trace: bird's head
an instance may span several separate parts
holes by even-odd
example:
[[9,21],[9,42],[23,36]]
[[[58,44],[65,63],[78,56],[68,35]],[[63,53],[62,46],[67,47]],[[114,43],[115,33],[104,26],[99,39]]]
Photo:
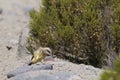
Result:
[[44,48],[42,48],[42,53],[48,56],[52,56],[52,52],[50,48],[46,47]]

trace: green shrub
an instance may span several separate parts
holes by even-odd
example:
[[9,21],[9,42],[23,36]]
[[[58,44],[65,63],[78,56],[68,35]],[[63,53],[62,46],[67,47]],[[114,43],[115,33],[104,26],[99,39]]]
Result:
[[113,17],[113,23],[111,29],[112,27],[112,33],[114,45],[113,47],[114,51],[118,54],[120,53],[120,14],[119,16],[120,12],[120,1],[119,0],[115,2],[117,3],[115,4],[114,5],[115,8],[113,10],[113,14],[114,12]]
[[120,80],[120,59],[118,59],[115,63],[113,70],[108,71],[104,72],[101,76],[101,79],[99,80]]
[[[29,36],[34,38],[32,38],[35,46],[36,44],[37,46],[37,47],[29,46],[32,47],[28,49],[30,49],[34,48],[35,50],[38,46],[47,46],[52,48],[54,55],[57,55],[57,57],[61,57],[62,58],[67,59],[73,62],[90,64],[97,67],[103,67],[101,66],[105,65],[106,61],[105,62],[106,57],[111,51],[112,50],[110,45],[111,35],[113,34],[114,42],[115,45],[113,46],[119,48],[116,44],[116,43],[120,43],[119,41],[116,41],[115,34],[114,35],[115,29],[115,27],[112,28],[113,29],[113,33],[111,33],[111,28],[108,27],[112,25],[113,25],[111,21],[110,23],[110,19],[113,18],[105,15],[109,14],[105,12],[108,10],[108,11],[112,11],[111,9],[113,5],[115,2],[112,0],[109,1],[105,0],[99,1],[101,0],[42,0],[43,4],[43,7],[38,11],[33,10],[33,11],[30,12],[31,21],[30,22],[30,28],[32,35],[33,36]],[[31,44],[32,44],[30,41],[28,42]]]

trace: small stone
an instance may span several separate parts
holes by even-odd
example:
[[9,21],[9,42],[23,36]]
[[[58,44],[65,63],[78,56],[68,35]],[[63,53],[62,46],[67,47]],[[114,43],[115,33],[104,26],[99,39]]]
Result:
[[23,9],[24,13],[27,14],[32,10],[34,9],[31,7],[26,7],[24,8]]
[[4,9],[0,8],[0,14],[2,14],[3,10]]
[[6,46],[7,49],[10,50],[12,49],[12,46]]
[[49,56],[45,58],[45,61],[54,61],[54,58],[51,56]]
[[14,45],[18,44],[18,40],[13,39],[9,41],[11,42],[10,43]]
[[3,21],[5,19],[1,18],[0,17],[0,21]]
[[68,79],[71,80],[83,80],[83,79],[79,77],[81,76],[74,75]]

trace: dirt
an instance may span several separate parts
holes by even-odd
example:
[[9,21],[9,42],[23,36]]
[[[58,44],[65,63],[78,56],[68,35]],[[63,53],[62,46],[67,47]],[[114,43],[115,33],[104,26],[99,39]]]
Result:
[[0,8],[2,12],[1,11],[0,18],[0,79],[3,80],[7,80],[6,75],[8,72],[17,67],[21,65],[25,64],[25,62],[31,57],[27,58],[25,57],[21,59],[18,59],[17,53],[18,47],[19,38],[21,31],[25,28],[29,26],[29,11],[33,9],[34,7],[34,9],[38,9],[41,2],[41,0],[0,0]]
[[[29,19],[30,21],[29,15],[29,11],[33,9],[39,9],[39,8],[41,4],[41,0],[0,0],[0,11],[1,9],[0,16],[0,80],[8,80],[7,77],[7,73],[8,73],[16,68],[24,65],[30,60],[31,56],[23,56],[22,58],[17,55],[18,54],[18,50],[19,36],[20,36],[22,31],[27,28],[29,27]],[[79,75],[80,78],[82,78],[82,80],[92,80],[98,78],[101,72],[101,70],[97,68],[94,68],[94,67],[81,64],[80,65],[71,63],[71,62],[60,60],[59,62],[59,59],[56,59],[55,62],[54,62],[50,64],[54,64],[54,69],[51,71],[42,71],[43,74],[43,72],[48,73],[53,73],[62,71],[66,72],[69,71],[78,75]],[[49,61],[48,63],[50,63]],[[77,80],[79,80],[78,78]]]

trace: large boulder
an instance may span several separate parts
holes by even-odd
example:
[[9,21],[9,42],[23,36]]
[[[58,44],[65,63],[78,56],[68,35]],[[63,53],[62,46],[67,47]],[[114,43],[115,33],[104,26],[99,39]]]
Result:
[[[56,58],[54,58],[54,61],[50,60],[52,61],[47,61],[43,63],[45,64],[41,63],[38,63],[31,66],[26,65],[26,66],[18,68],[17,69],[10,72],[9,72],[7,76],[11,79],[9,80],[99,80],[100,76],[103,71],[102,69],[96,68],[92,66],[88,65],[80,64],[74,64],[70,62],[62,60],[60,60]],[[40,67],[43,66],[43,68]]]
[[18,49],[18,55],[19,57],[23,57],[24,56],[25,58],[26,53],[30,53],[29,52],[26,47],[27,45],[27,39],[29,36],[29,28],[26,26],[21,32],[20,36],[19,36]]
[[70,72],[55,72],[53,73],[41,71],[42,72],[35,71],[34,72],[30,72],[22,74],[21,74],[10,79],[11,80],[80,80],[82,79],[78,76]]
[[29,65],[21,66],[23,67],[18,67],[18,68],[14,70],[9,72],[7,75],[8,78],[14,77],[14,76],[22,74],[30,71],[43,70],[52,70],[53,68],[54,67],[50,64],[41,64],[37,65],[39,64],[35,64],[30,66]]

